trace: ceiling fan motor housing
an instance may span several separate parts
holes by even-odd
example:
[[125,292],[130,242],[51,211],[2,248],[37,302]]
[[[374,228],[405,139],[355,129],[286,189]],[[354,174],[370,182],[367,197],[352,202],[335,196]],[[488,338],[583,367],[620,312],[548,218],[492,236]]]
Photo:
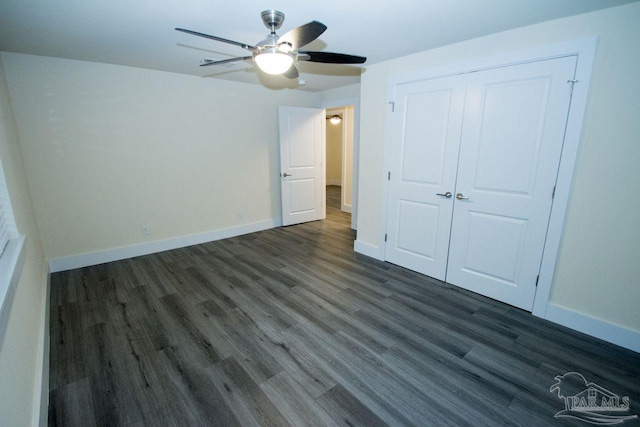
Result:
[[253,58],[262,53],[279,53],[291,56],[295,61],[295,54],[292,50],[291,44],[287,43],[278,43],[279,36],[276,34],[275,30],[279,29],[282,25],[285,17],[284,13],[274,10],[265,10],[260,14],[264,23],[272,32],[263,40],[256,44],[257,50],[253,53]]
[[270,29],[272,33],[273,33],[282,26],[285,16],[282,12],[274,10],[266,10],[261,13],[261,17],[265,26]]

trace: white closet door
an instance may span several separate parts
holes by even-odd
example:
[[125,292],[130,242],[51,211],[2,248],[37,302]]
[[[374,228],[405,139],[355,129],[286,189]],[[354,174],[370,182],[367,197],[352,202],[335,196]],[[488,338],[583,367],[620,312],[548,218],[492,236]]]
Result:
[[456,188],[456,197],[451,232],[449,263],[446,278],[448,282],[524,309],[531,310],[543,251],[570,101],[570,85],[566,82],[574,77],[576,57],[566,57],[490,70],[471,74],[468,79]]
[[392,130],[393,146],[391,154],[391,171],[389,187],[389,204],[387,232],[386,260],[439,279],[445,279],[453,198],[444,194],[453,193],[464,102],[464,76],[455,76],[395,86],[395,111],[392,117]]

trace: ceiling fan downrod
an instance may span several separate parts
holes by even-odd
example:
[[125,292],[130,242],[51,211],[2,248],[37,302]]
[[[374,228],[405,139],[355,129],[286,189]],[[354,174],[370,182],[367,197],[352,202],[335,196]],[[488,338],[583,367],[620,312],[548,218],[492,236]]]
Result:
[[261,13],[261,17],[265,26],[270,29],[271,33],[275,35],[275,31],[281,27],[284,21],[285,16],[282,12],[274,10],[266,10]]

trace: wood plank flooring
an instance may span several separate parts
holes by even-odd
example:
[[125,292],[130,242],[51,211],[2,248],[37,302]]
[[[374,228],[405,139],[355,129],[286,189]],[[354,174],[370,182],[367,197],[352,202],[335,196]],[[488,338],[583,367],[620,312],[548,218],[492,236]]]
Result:
[[631,397],[631,413],[640,414],[640,355],[545,321],[511,307],[390,264],[353,253],[354,232],[349,229],[350,215],[340,212],[336,188],[330,188],[327,220],[270,230],[234,238],[52,275],[50,393],[49,425],[54,426],[240,426],[527,425],[586,425],[579,421],[553,418],[565,405],[550,389],[556,376],[573,371],[619,395]]

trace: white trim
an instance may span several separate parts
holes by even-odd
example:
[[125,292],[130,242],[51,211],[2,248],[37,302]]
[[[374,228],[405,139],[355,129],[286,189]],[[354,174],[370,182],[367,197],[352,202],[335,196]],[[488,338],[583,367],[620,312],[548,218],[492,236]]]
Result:
[[380,248],[359,240],[354,240],[354,251],[356,252],[370,257],[384,262],[384,251]]
[[40,346],[38,365],[38,375],[35,386],[34,395],[34,417],[32,425],[43,427],[47,426],[48,422],[49,393],[50,363],[50,286],[51,274],[47,270],[47,279],[44,299],[42,303],[43,307],[42,311],[44,318],[41,322],[43,326],[40,335]]
[[326,101],[321,104],[321,107],[325,109],[341,108],[347,106],[354,106],[354,108],[359,107],[359,97],[354,97],[352,98],[347,98],[338,100],[334,100]]
[[[347,188],[347,184],[346,179],[348,166],[347,158],[348,138],[347,131],[348,127],[352,125],[347,114],[347,109],[346,106],[340,109],[343,119],[342,123],[341,142],[341,182],[340,186],[344,189]],[[346,204],[346,191],[341,191],[341,197],[340,201],[341,205],[341,211],[350,213],[352,204]],[[353,178],[353,149],[351,155],[351,167],[352,177]],[[351,179],[351,188],[353,187],[353,179]],[[353,139],[351,142],[351,148],[353,148]]]
[[575,166],[579,151],[583,126],[583,121],[586,109],[592,68],[594,60],[597,39],[593,38],[582,41],[574,47],[574,52],[577,56],[576,73],[574,79],[578,80],[574,87],[565,133],[561,161],[559,166],[554,197],[540,271],[532,312],[536,316],[544,318],[549,302],[556,264],[561,242],[565,220],[570,198]]
[[631,350],[636,352],[640,352],[640,332],[629,329],[623,326],[608,322],[604,320],[581,313],[553,303],[548,303],[546,309],[546,319],[559,324]]
[[1,349],[12,303],[17,285],[20,279],[26,257],[26,250],[25,237],[23,236],[16,239],[10,239],[0,259],[0,347]]
[[282,226],[282,218],[277,218],[228,228],[152,242],[82,254],[49,260],[49,268],[52,273],[95,265],[170,250],[208,242],[219,240]]
[[[574,169],[579,149],[592,67],[598,37],[589,37],[549,45],[539,46],[471,60],[389,76],[387,87],[387,98],[389,102],[394,102],[395,89],[396,85],[460,74],[568,56],[577,56],[576,77],[578,81],[575,85],[569,112],[563,147],[556,185],[556,191],[551,213],[538,284],[532,312],[535,316],[544,317],[547,308],[568,205],[571,191]],[[390,169],[391,131],[391,112],[385,116],[385,133],[383,157],[383,176],[381,220],[381,227],[378,239],[380,246],[384,247],[384,237],[387,228],[388,208],[388,186],[387,173]]]
[[388,101],[386,106],[386,110],[384,127],[383,152],[383,170],[380,178],[382,181],[382,208],[380,213],[381,225],[378,235],[379,249],[381,253],[381,260],[386,260],[386,243],[385,236],[387,235],[388,223],[390,172],[391,174],[391,162],[393,141],[392,128],[392,115],[395,109],[395,86],[400,83],[397,80],[400,76],[390,76],[387,88],[387,95]]

